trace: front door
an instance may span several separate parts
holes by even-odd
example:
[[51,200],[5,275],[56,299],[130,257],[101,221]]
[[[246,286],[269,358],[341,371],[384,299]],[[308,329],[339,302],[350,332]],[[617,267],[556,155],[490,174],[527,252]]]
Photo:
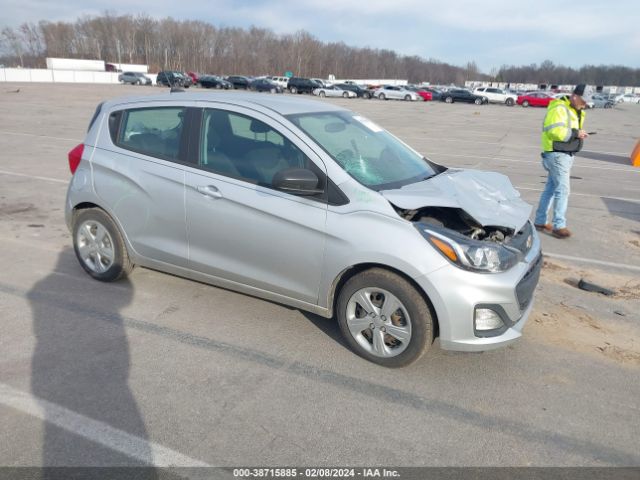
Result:
[[280,170],[293,167],[313,169],[326,184],[324,166],[310,149],[284,127],[258,112],[238,108],[227,107],[223,108],[205,108],[202,120],[199,168],[188,168],[185,176],[186,194],[186,218],[189,241],[189,264],[193,270],[316,305],[324,254],[327,201],[309,197],[299,197],[278,191],[271,186],[273,175]]

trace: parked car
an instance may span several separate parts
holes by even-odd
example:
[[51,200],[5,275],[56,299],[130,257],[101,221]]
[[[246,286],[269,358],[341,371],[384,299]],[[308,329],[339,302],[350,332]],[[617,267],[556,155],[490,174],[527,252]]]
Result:
[[409,101],[413,101],[422,100],[422,98],[415,92],[408,90],[404,87],[400,86],[385,85],[373,91],[373,97],[382,100],[395,99]]
[[194,85],[194,81],[193,80],[187,73],[183,72],[175,72],[180,76],[181,76],[183,80],[183,84],[185,88],[189,88],[190,86]]
[[624,101],[624,94],[622,93],[610,93],[606,95],[606,99],[610,100],[615,103],[620,103]]
[[297,94],[308,93],[312,93],[314,89],[321,87],[317,83],[312,80],[307,78],[297,77],[291,77],[288,81],[287,88],[291,94],[299,93]]
[[355,93],[357,97],[367,99],[371,98],[371,92],[366,88],[354,83],[341,83],[335,85],[335,86],[344,90],[347,90]]
[[232,84],[234,89],[248,89],[251,81],[248,77],[244,76],[236,75],[226,77],[226,80]]
[[437,101],[441,100],[442,92],[442,91],[436,88],[432,87],[420,87],[421,89],[430,93],[431,93],[433,101]]
[[[404,366],[418,359],[439,335],[441,349],[479,351],[507,345],[518,339],[529,316],[542,262],[540,240],[529,218],[531,209],[503,174],[455,168],[450,170],[427,159],[385,130],[360,115],[328,103],[264,95],[199,92],[118,99],[99,104],[84,141],[68,154],[72,175],[65,204],[65,217],[79,264],[95,280],[112,282],[130,273],[135,264],[263,298],[336,320],[349,346],[362,357],[388,367]],[[311,345],[289,345],[302,351]]]
[[196,72],[190,71],[189,71],[185,74],[190,78],[191,78],[193,84],[195,85],[199,84],[200,74]]
[[529,92],[517,97],[517,104],[526,107],[532,106],[547,107],[554,98],[553,96],[547,93],[543,92]]
[[488,102],[493,103],[497,103],[504,104],[508,106],[514,106],[517,100],[517,94],[508,93],[502,89],[491,87],[480,87],[475,89],[474,89],[473,93],[487,98]]
[[488,99],[486,97],[474,94],[469,91],[465,89],[452,88],[441,94],[440,100],[449,103],[459,102],[472,103],[479,105],[488,103]]
[[319,78],[310,78],[310,80],[311,80],[317,84],[321,88],[329,86],[329,83],[328,83],[323,80]]
[[232,89],[233,85],[229,82],[221,77],[214,75],[203,75],[199,77],[199,82],[202,88],[228,89]]
[[423,101],[429,101],[433,100],[433,96],[432,93],[420,87],[412,86],[413,85],[408,85],[403,88],[415,92],[417,95],[421,97]]
[[260,79],[256,79],[249,83],[249,89],[260,92],[283,93],[283,89],[278,85],[270,80],[266,78],[262,78]]
[[187,88],[191,85],[191,82],[186,80],[186,77],[182,73],[175,71],[162,71],[158,73],[156,80],[156,84],[160,86],[178,87],[182,87]]
[[124,72],[118,75],[118,80],[124,84],[128,83],[134,85],[152,85],[152,80],[148,77],[142,73],[138,72]]
[[626,94],[622,97],[622,101],[625,103],[633,103],[640,104],[640,95],[634,94]]
[[280,76],[267,76],[266,78],[270,80],[280,86],[283,90],[287,89],[288,82],[289,78],[288,77]]
[[347,90],[342,89],[335,85],[314,89],[312,93],[315,95],[322,97],[335,97],[352,98],[356,98],[357,94],[353,91]]
[[595,94],[597,95],[592,95],[590,103],[593,105],[589,108],[612,108],[615,106],[615,102],[606,96],[599,94]]

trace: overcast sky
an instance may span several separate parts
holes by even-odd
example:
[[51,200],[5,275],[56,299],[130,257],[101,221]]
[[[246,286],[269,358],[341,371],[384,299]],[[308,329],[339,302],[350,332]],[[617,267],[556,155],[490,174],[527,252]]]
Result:
[[474,60],[483,72],[488,73],[495,67],[536,63],[549,59],[555,63],[575,67],[587,64],[614,64],[640,68],[640,8],[636,0],[619,0],[607,2],[601,0],[513,2],[492,0],[441,0],[437,2],[426,0],[263,0],[213,0],[209,1],[143,0],[66,0],[62,1],[30,0],[0,0],[0,26],[17,26],[22,23],[43,20],[72,22],[83,15],[102,15],[107,9],[114,14],[137,14],[143,12],[157,19],[170,16],[176,19],[203,20],[216,26],[259,27],[268,28],[279,34],[290,33],[304,29],[323,42],[342,41],[351,46],[390,49],[405,55],[417,55],[461,66]]

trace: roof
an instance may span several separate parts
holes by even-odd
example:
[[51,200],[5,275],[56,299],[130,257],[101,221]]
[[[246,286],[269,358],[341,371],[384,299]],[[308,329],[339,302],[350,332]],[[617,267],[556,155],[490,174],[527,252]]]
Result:
[[316,112],[343,111],[347,109],[329,103],[295,95],[246,92],[194,91],[188,92],[182,92],[166,93],[158,95],[126,97],[109,100],[105,105],[111,107],[138,102],[179,102],[184,101],[195,102],[199,101],[204,102],[210,101],[254,108],[258,106],[269,109],[282,115]]

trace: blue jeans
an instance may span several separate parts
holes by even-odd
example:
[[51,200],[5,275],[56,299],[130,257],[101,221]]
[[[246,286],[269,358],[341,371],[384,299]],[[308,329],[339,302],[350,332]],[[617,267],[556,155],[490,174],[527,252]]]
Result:
[[573,162],[573,156],[565,153],[557,152],[545,152],[541,153],[543,166],[548,173],[547,181],[544,189],[541,195],[534,222],[537,225],[547,224],[548,211],[553,201],[553,229],[558,229],[566,227],[566,213],[570,189],[570,172]]

